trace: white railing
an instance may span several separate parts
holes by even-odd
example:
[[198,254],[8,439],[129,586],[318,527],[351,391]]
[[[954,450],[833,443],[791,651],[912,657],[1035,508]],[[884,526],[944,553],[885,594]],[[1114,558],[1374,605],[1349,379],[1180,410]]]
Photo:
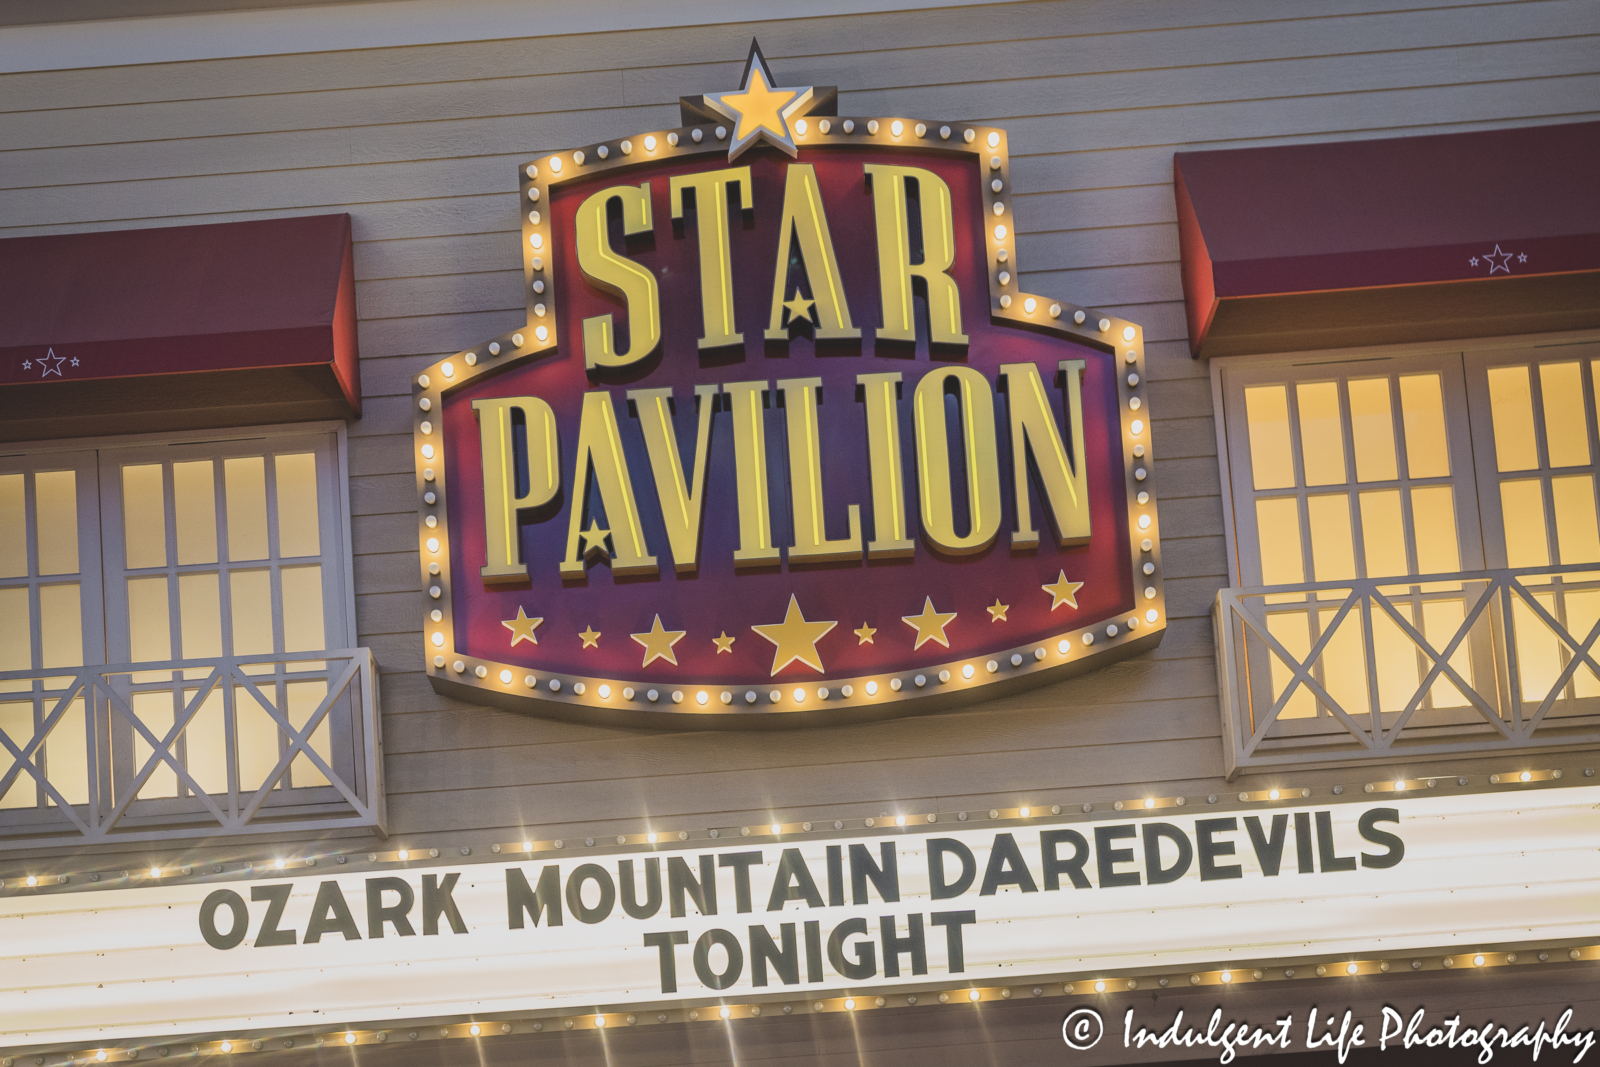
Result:
[[384,831],[386,821],[376,669],[369,649],[355,649],[0,672],[0,849],[364,827]]
[[1528,750],[1554,745],[1600,744],[1600,658],[1593,648],[1600,631],[1600,571],[1588,564],[1220,590],[1214,608],[1226,767],[1229,778],[1242,769],[1388,760],[1449,754]]

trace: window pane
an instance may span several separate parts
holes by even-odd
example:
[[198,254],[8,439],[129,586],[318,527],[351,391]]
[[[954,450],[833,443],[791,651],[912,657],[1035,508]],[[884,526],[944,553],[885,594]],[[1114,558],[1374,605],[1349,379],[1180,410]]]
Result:
[[[1465,603],[1459,600],[1430,600],[1423,604],[1424,635],[1436,651],[1442,652],[1465,621]],[[1461,707],[1469,704],[1467,698],[1446,675],[1441,674],[1430,688],[1430,699],[1434,708]],[[1475,684],[1468,647],[1469,641],[1464,640],[1447,662],[1471,687]],[[1430,662],[1423,669],[1431,669]]]
[[1262,573],[1261,581],[1263,585],[1281,585],[1302,583],[1305,579],[1301,545],[1297,499],[1293,497],[1275,497],[1256,500],[1257,527]]
[[1348,388],[1352,427],[1352,440],[1358,481],[1393,481],[1398,477],[1389,378],[1350,380]]
[[[1522,698],[1526,701],[1541,702],[1550,691],[1563,666],[1561,662],[1561,645],[1559,640],[1519,594],[1512,599],[1518,669],[1521,677]],[[1537,594],[1534,599],[1547,611],[1554,614],[1554,600],[1552,594]]]
[[[1310,650],[1309,615],[1305,612],[1277,612],[1267,614],[1268,631],[1297,660],[1303,662]],[[1312,691],[1302,684],[1297,687],[1278,716],[1279,719],[1315,718],[1317,703]],[[1293,668],[1274,653],[1269,653],[1274,704],[1283,693],[1293,675]]]
[[1356,573],[1348,495],[1342,493],[1331,495],[1317,495],[1308,498],[1308,521],[1312,544],[1314,580],[1319,582],[1354,578]]
[[320,539],[315,455],[311,453],[275,456],[278,534],[279,538],[278,554],[280,558],[320,555]]
[[225,476],[229,555],[231,561],[261,560],[268,558],[268,538],[264,459],[260,457],[227,458],[223,463]]
[[[1596,622],[1600,620],[1600,590],[1590,589],[1565,592],[1568,629],[1571,634],[1580,641],[1586,638]],[[1600,695],[1600,680],[1587,664],[1581,664],[1573,675],[1576,696],[1583,699]]]
[[[1416,645],[1387,612],[1374,606],[1372,621],[1380,710],[1385,713],[1402,712],[1415,694],[1419,680]],[[1410,603],[1399,602],[1393,604],[1401,617],[1414,624],[1415,616]]]
[[1342,484],[1347,481],[1337,383],[1329,382],[1297,385],[1298,411],[1305,482],[1309,486]]
[[211,460],[173,463],[173,472],[178,563],[183,565],[216,563],[218,558],[215,497],[214,466]]
[[1401,376],[1399,380],[1406,440],[1408,474],[1412,478],[1446,477],[1450,470],[1440,376],[1435,374]]
[[[275,722],[259,701],[244,686],[236,686],[234,691],[240,792],[253,792],[260,788],[277,763],[279,756],[279,731]],[[277,700],[277,686],[269,682],[256,686],[267,701]]]
[[1360,496],[1363,547],[1365,555],[1366,576],[1375,578],[1405,575],[1409,573],[1402,513],[1400,491],[1394,489],[1362,492]]
[[24,474],[0,474],[0,578],[24,577],[29,574],[27,551]]
[[127,580],[130,656],[134,663],[172,660],[168,592],[168,579],[164,576],[132,579]]
[[1490,367],[1487,372],[1497,467],[1501,472],[1537,469],[1538,465],[1529,375],[1527,366]]
[[1593,476],[1585,474],[1552,478],[1551,486],[1555,516],[1559,562],[1563,564],[1583,563],[1600,561],[1600,531],[1597,527],[1594,493]]
[[1590,462],[1587,420],[1580,365],[1575,362],[1540,364],[1541,392],[1549,465],[1553,467],[1582,466]]
[[232,572],[230,578],[233,654],[241,656],[274,652],[270,580],[269,572],[264,570]]
[[[324,680],[287,683],[289,721],[297,730],[302,728],[327,694],[327,684]],[[292,786],[297,788],[331,784],[325,774],[303,754],[297,754],[291,764],[290,773]],[[332,759],[329,721],[331,711],[311,733],[309,747],[331,767]]]
[[219,600],[219,579],[216,573],[193,573],[180,575],[178,582],[179,594],[182,659],[204,659],[222,656],[222,631]]
[[1426,574],[1455,573],[1461,570],[1452,488],[1447,485],[1417,487],[1411,490],[1411,498],[1419,573]]
[[1287,488],[1295,485],[1286,389],[1283,385],[1249,387],[1245,389],[1246,416],[1250,446],[1253,485],[1256,490]]
[[88,802],[87,726],[83,700],[79,698],[73,701],[50,734],[45,744],[46,772],[48,780],[62,795],[68,804],[84,804]]
[[281,581],[284,627],[284,652],[291,652],[325,649],[324,636],[321,566],[282,568]]
[[80,589],[77,583],[61,585],[41,586],[39,590],[40,604],[40,629],[44,667],[74,667],[83,665],[83,650]]
[[[132,697],[132,709],[135,715],[159,741],[164,739],[174,724],[173,695],[170,691],[136,692]],[[160,762],[138,792],[139,800],[178,796],[178,782],[176,774],[169,764]],[[151,757],[154,751],[138,731],[133,731],[133,774],[137,774]]]
[[[35,727],[33,702],[20,702],[0,703],[0,729],[18,749],[25,748],[31,742]],[[37,807],[37,792],[34,779],[23,770],[0,800],[0,809],[28,808]],[[7,752],[0,756],[0,775],[12,765],[13,759]],[[0,648],[0,655],[4,655],[4,650]]]
[[1541,484],[1537,479],[1501,482],[1502,517],[1508,566],[1512,568],[1549,565],[1549,558]]
[[122,471],[125,555],[129,569],[165,566],[167,562],[164,501],[163,470],[160,464],[123,466]]
[[[20,671],[32,668],[31,619],[28,587],[23,587],[0,588],[0,671]],[[0,692],[31,689],[31,683],[25,680],[14,682],[0,682]],[[0,756],[0,765],[5,762]]]
[[[185,727],[185,767],[206,793],[226,793],[228,789],[224,708],[224,692],[220,687],[209,692],[200,707]],[[199,690],[185,690],[183,698],[186,705],[194,699]]]
[[78,572],[79,542],[76,476],[74,470],[36,473],[35,479],[38,562],[40,575],[72,574]]
[[[1360,609],[1357,605],[1350,610],[1329,639],[1321,656],[1322,682],[1329,695],[1348,716],[1369,713],[1363,635]],[[1337,609],[1319,611],[1320,625],[1326,630],[1337,615]]]

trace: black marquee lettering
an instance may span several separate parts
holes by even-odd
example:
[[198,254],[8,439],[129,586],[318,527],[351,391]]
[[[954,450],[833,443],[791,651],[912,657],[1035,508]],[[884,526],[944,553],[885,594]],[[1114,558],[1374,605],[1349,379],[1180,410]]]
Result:
[[803,924],[808,982],[815,983],[823,981],[824,976],[823,971],[820,929],[820,921],[810,920]]
[[1016,885],[1025,893],[1038,892],[1037,886],[1016,843],[1014,836],[1008,832],[995,835],[979,896],[993,896],[1001,885]]
[[[1151,885],[1171,883],[1180,879],[1190,867],[1193,859],[1193,847],[1187,835],[1175,825],[1163,821],[1143,824],[1143,839],[1146,883]],[[1172,867],[1162,867],[1160,843],[1164,840],[1174,843],[1178,851],[1178,855]]]
[[670,901],[670,916],[677,918],[686,917],[686,896],[694,902],[699,914],[703,916],[715,915],[717,910],[714,856],[699,856],[700,878],[696,880],[684,859],[679,856],[669,856],[667,864],[668,890]]
[[823,907],[823,901],[800,850],[795,848],[788,848],[783,850],[776,870],[767,908],[769,912],[783,910],[787,902],[793,900],[804,900],[809,907]]
[[1244,823],[1264,876],[1274,877],[1279,874],[1287,833],[1289,818],[1288,814],[1277,814],[1272,817],[1272,827],[1270,836],[1265,833],[1260,817],[1252,815],[1244,817]]
[[1396,866],[1403,858],[1405,853],[1404,841],[1397,835],[1386,831],[1376,829],[1374,824],[1378,821],[1400,823],[1399,811],[1394,808],[1374,808],[1363,813],[1358,824],[1361,836],[1368,842],[1385,847],[1388,851],[1380,856],[1362,852],[1360,861],[1364,867],[1380,869]]
[[750,878],[750,867],[762,862],[762,853],[758,850],[721,855],[718,862],[719,866],[733,869],[734,875],[737,913],[743,914],[752,912]]
[[677,992],[676,965],[674,946],[688,943],[688,931],[671,931],[673,932],[649,933],[643,935],[643,944],[647,947],[656,947],[659,951],[660,976],[662,993],[668,994]]
[[563,926],[559,866],[553,864],[544,866],[539,876],[537,888],[531,888],[523,871],[519,868],[507,868],[506,873],[508,924],[509,929],[523,929],[525,917],[531,917],[534,926],[538,926],[542,914],[547,916],[547,925],[552,927]]
[[[218,889],[209,894],[204,900],[199,911],[199,926],[205,941],[213,948],[224,950],[232,949],[242,943],[248,932],[249,918],[248,908],[243,899],[237,892],[227,889]],[[216,911],[225,906],[230,910],[233,920],[228,933],[223,934],[216,927]]]
[[281,920],[292,889],[289,883],[253,886],[251,890],[251,901],[270,901],[254,944],[255,947],[265,947],[296,944],[296,931],[279,929],[278,925]]
[[1305,874],[1315,873],[1314,843],[1311,828],[1311,815],[1307,812],[1297,812],[1294,816],[1294,820],[1298,866],[1298,873]]
[[933,912],[930,917],[930,925],[946,928],[948,969],[951,974],[964,972],[964,944],[962,926],[976,924],[975,910],[949,912]]
[[[609,873],[604,867],[593,863],[584,863],[575,868],[569,876],[566,884],[565,895],[568,909],[581,923],[594,924],[604,921],[611,913],[616,903],[616,889]],[[599,901],[591,908],[583,902],[583,891],[585,883],[593,880],[599,890]]]
[[[712,929],[703,934],[696,943],[693,955],[694,968],[701,983],[710,989],[719,990],[727,988],[736,983],[742,974],[744,958],[743,950],[736,936],[729,931],[721,929]],[[710,967],[710,950],[717,945],[722,945],[727,957],[727,966],[720,974]]]
[[431,874],[422,876],[422,915],[424,935],[437,935],[439,931],[439,918],[446,918],[453,933],[464,934],[468,932],[465,924],[453,899],[453,890],[459,878],[459,872],[451,872],[445,876],[442,884],[438,883],[437,876]]
[[895,916],[880,916],[880,934],[883,952],[883,967],[885,977],[896,977],[900,976],[899,957],[903,954],[911,955],[912,975],[922,975],[927,973],[927,964],[923,917],[919,912],[908,916],[908,934],[904,937],[897,936]]
[[1357,867],[1356,857],[1341,857],[1336,854],[1331,811],[1319,811],[1315,813],[1316,819],[1318,851],[1321,862],[1321,869],[1324,873],[1339,871],[1354,871]]
[[633,862],[632,858],[619,861],[618,879],[620,899],[625,913],[636,919],[647,919],[652,917],[660,910],[663,900],[660,865],[658,857],[649,857],[644,860],[646,899],[642,905],[638,901]]
[[869,940],[855,942],[855,960],[845,957],[846,938],[854,935],[869,936],[867,919],[859,917],[845,920],[838,925],[829,936],[827,944],[828,959],[837,973],[846,979],[861,980],[873,977],[877,973],[876,944]]
[[[366,893],[369,938],[380,939],[384,937],[384,922],[392,923],[398,936],[415,936],[415,931],[408,917],[414,902],[414,891],[405,880],[397,877],[367,878],[365,887]],[[397,903],[386,907],[382,901],[383,892],[395,892],[398,897]]]
[[869,903],[866,885],[868,881],[876,888],[882,900],[887,903],[897,903],[900,898],[898,881],[897,858],[893,843],[885,841],[880,844],[881,863],[874,863],[866,846],[861,844],[850,844],[849,851],[853,904],[860,905]]
[[[956,898],[965,893],[971,886],[976,876],[975,856],[965,844],[955,839],[945,838],[934,838],[927,842],[927,857],[931,898],[936,900]],[[947,854],[955,856],[961,864],[961,873],[954,882],[946,882],[944,858]]]
[[1215,834],[1237,832],[1238,826],[1236,818],[1223,818],[1196,820],[1196,835],[1198,862],[1201,881],[1239,879],[1243,877],[1242,867],[1237,864],[1218,865],[1215,860],[1221,856],[1231,856],[1235,854],[1236,848],[1234,841],[1216,841]]
[[781,950],[765,926],[753,925],[749,928],[752,983],[756,988],[768,986],[767,963],[771,963],[783,985],[794,985],[799,983],[799,959],[794,922],[780,925]]
[[305,944],[319,943],[324,933],[340,933],[346,941],[361,940],[360,935],[339,883],[335,881],[325,881],[320,884],[303,940]]
[[1095,847],[1099,884],[1101,888],[1132,886],[1140,884],[1140,876],[1137,871],[1117,872],[1113,869],[1117,863],[1133,862],[1133,850],[1112,848],[1111,843],[1117,840],[1136,838],[1137,828],[1130,824],[1098,826],[1094,829]]
[[[1060,874],[1065,873],[1075,888],[1084,889],[1091,888],[1091,883],[1082,870],[1090,855],[1090,849],[1087,841],[1079,831],[1069,829],[1043,830],[1040,835],[1040,842],[1045,889],[1051,891],[1060,889]],[[1058,857],[1058,846],[1065,842],[1071,844],[1074,850],[1073,855],[1065,860]]]

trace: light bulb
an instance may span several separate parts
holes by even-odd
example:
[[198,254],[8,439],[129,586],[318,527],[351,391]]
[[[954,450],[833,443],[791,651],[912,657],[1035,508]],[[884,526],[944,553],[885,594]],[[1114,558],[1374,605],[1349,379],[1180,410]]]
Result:
[[[844,1003],[846,1010],[853,1010],[856,1005],[855,1000],[851,998],[847,998]],[[725,1013],[727,1009],[723,1009]]]
[[963,665],[962,672],[963,678],[970,680],[974,674],[974,669],[971,664]]
[[1268,795],[1270,800],[1276,800],[1280,798],[1280,791],[1277,789],[1270,789]]
[[[233,1050],[233,1045],[231,1041],[225,1040],[220,1043],[219,1047],[223,1053],[231,1053]],[[103,1053],[101,1053],[96,1057],[103,1060],[105,1057]]]
[[868,696],[875,696],[878,691],[878,683],[875,681],[868,681],[865,686],[865,690]]
[[1155,798],[1146,798],[1145,803],[1145,807],[1148,809],[1152,809],[1156,806],[1156,802]]
[[898,138],[902,135],[904,128],[902,121],[898,120],[894,120],[891,124],[891,129],[892,135]]
[[409,859],[409,851],[403,849],[398,851],[397,855],[398,859],[404,861]]
[[1394,784],[1395,791],[1404,791],[1406,788],[1406,782],[1403,780],[1397,780]]
[[150,878],[160,878],[162,875],[162,869],[158,867],[153,867],[148,871]]
[[533,844],[527,840],[522,843],[522,851],[527,852],[533,851]]
[[1359,968],[1357,963],[1352,962],[1347,965],[1347,973],[1353,975],[1358,973]]
[[274,860],[274,869],[283,870],[286,866],[286,860],[279,858]]
[[719,1014],[722,1019],[728,1019],[731,1015],[731,1009],[726,1006],[720,1007]]
[[646,835],[647,838],[647,842],[652,844],[657,843],[658,836],[655,832],[651,832]]
[[1095,992],[1104,992],[1106,988],[1106,983],[1102,980],[1097,980],[1094,985]]
[[[480,1035],[480,1026],[474,1022],[469,1028],[469,1033],[475,1037]],[[354,1035],[347,1035],[347,1041],[354,1042]]]
[[654,135],[647,135],[644,139],[644,146],[647,152],[655,152],[657,145],[657,141]]
[[1230,983],[1232,979],[1232,975],[1230,971],[1223,971],[1220,975],[1221,982]]
[[994,231],[995,240],[1002,241],[1006,238],[1008,231],[1005,225],[1001,224],[995,226]]
[[32,875],[26,876],[26,883],[29,887],[33,887],[37,885],[37,877]]
[[499,677],[502,684],[510,684],[513,676],[511,671],[509,669],[501,670]]
[[699,691],[696,695],[697,704],[704,705],[708,702],[708,694],[704,691]]
[[900,815],[896,817],[896,824],[900,826],[905,826],[907,821],[905,815]]
[[[345,1036],[345,1042],[348,1044],[354,1044],[357,1040],[357,1036],[352,1032],[347,1032]],[[472,1029],[473,1033],[477,1034],[477,1027],[475,1024]]]
[[969,999],[973,1001],[978,1001],[981,997],[980,991],[976,989],[972,989],[969,993]]
[[771,824],[769,828],[770,833],[774,835],[778,835],[782,833],[782,828],[780,824]]
[[438,553],[441,544],[437,538],[429,537],[426,542],[426,546],[429,552],[434,553]]
[[1531,772],[1525,771],[1520,773],[1520,780],[1523,782],[1530,782],[1532,778]]
[[606,1023],[605,1017],[601,1015],[596,1015],[594,1021],[597,1028],[605,1027]]

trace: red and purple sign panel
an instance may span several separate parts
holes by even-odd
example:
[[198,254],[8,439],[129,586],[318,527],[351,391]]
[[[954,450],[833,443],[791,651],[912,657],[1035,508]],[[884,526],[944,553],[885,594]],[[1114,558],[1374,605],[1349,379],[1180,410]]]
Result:
[[812,91],[774,88],[757,55],[741,92],[705,98],[720,119],[538,159],[524,168],[524,260],[530,308],[526,327],[437,363],[417,378],[417,450],[429,673],[441,688],[470,687],[468,699],[625,718],[722,713],[761,723],[905,713],[916,699],[967,700],[994,684],[1031,685],[1154,644],[1165,626],[1140,332],[1136,326],[1018,290],[1004,132],[986,128],[784,112],[782,105]]

